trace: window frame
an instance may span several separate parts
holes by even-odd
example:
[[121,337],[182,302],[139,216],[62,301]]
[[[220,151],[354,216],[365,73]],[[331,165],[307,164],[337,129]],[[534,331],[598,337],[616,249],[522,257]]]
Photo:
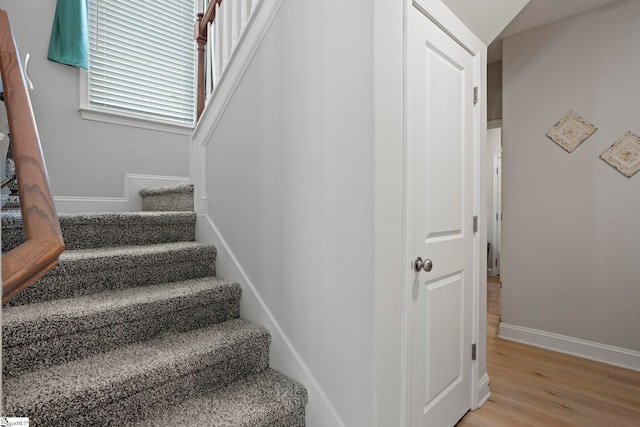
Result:
[[[79,82],[80,86],[79,95],[79,110],[80,114],[83,119],[145,129],[185,135],[191,135],[197,123],[188,124],[178,121],[173,121],[169,119],[157,119],[136,114],[92,106],[89,99],[89,71],[79,68]],[[196,6],[196,10],[199,10],[201,0],[194,0]]]

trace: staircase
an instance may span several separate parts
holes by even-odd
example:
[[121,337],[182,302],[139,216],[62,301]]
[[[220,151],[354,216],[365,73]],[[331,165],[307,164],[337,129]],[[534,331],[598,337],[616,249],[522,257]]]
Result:
[[[60,257],[58,267],[11,300],[2,310],[3,408],[7,416],[30,417],[30,426],[129,426],[296,427],[305,425],[306,389],[299,384],[269,368],[270,333],[265,328],[239,318],[240,285],[215,277],[216,247],[195,241],[195,214],[193,210],[193,189],[190,185],[142,190],[143,208],[153,211],[123,213],[61,214],[59,218],[67,250]],[[22,241],[22,221],[18,213],[2,212],[2,251],[8,251]]]

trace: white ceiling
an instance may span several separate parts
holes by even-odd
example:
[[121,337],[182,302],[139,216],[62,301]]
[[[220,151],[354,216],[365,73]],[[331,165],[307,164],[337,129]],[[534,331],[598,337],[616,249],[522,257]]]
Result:
[[618,2],[636,1],[638,0],[531,0],[522,10],[506,27],[499,35],[495,41],[489,45],[488,60],[489,63],[497,61],[502,58],[502,38],[516,34],[520,32],[551,23],[581,13],[594,9],[606,7],[610,4]]
[[569,17],[586,11],[613,3],[619,0],[531,0],[508,26],[504,30],[499,37],[506,37],[524,31]]
[[[442,1],[483,43],[488,44],[492,42],[498,35],[513,19],[522,9],[526,4],[530,0],[443,0]],[[564,0],[555,0],[558,1],[566,1]]]

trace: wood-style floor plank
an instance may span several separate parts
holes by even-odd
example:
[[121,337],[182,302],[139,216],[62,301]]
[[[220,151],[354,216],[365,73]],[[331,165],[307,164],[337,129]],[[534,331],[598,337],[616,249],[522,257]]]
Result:
[[487,314],[491,316],[495,316],[500,317],[501,313],[501,300],[500,277],[490,276],[487,279]]
[[481,408],[468,414],[458,423],[457,427],[640,427],[640,372],[633,371],[498,338],[497,333],[499,317],[488,316],[487,333],[487,368],[491,381],[491,397]]

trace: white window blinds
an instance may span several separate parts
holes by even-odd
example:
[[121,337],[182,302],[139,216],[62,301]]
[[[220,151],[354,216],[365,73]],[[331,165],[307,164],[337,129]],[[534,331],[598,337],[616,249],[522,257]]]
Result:
[[90,51],[89,82],[89,106],[107,109],[127,114],[142,115],[156,120],[193,124],[195,117],[195,60],[194,25],[196,17],[196,0],[89,0],[89,23]]

